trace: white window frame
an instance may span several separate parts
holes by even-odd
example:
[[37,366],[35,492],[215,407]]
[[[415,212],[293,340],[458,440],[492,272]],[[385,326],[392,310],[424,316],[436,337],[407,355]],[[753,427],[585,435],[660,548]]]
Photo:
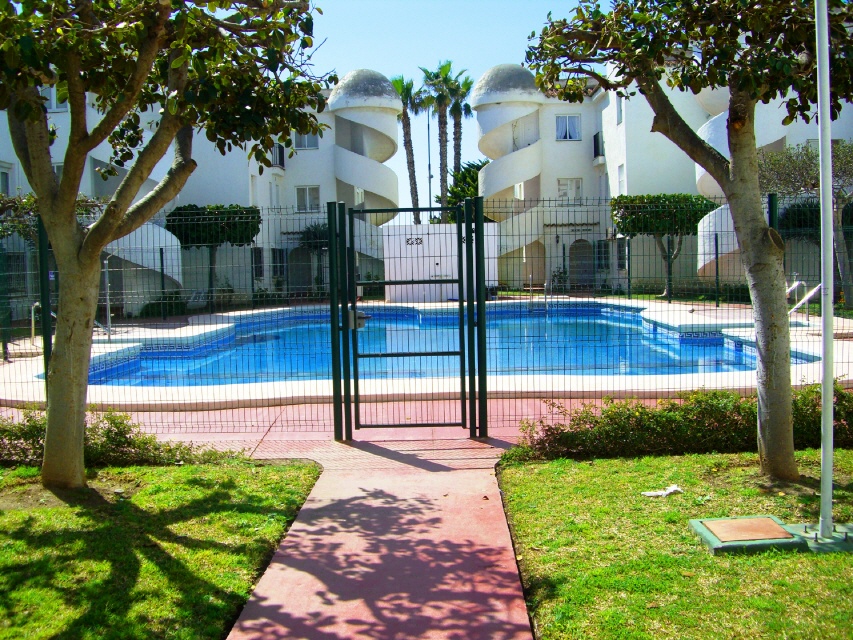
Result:
[[583,178],[557,178],[557,196],[559,200],[574,203],[581,203],[583,199]]
[[[296,211],[301,213],[316,212],[320,212],[320,189],[319,185],[301,185],[295,187],[296,191]],[[316,189],[316,208],[312,208],[311,203],[311,190],[313,190]],[[300,192],[303,192],[304,205],[300,208]]]
[[616,97],[616,121],[617,125],[622,124],[624,117],[624,98],[618,94]]
[[364,204],[365,200],[365,194],[364,189],[359,187],[354,187],[354,206],[358,206]]
[[626,178],[626,168],[624,163],[619,165],[617,169],[618,183],[618,195],[627,195]]
[[[582,122],[580,114],[556,114],[555,127],[556,125],[555,137],[557,141],[581,141],[583,137],[582,134]],[[565,132],[566,137],[560,137],[560,119],[566,119]],[[570,119],[575,119],[577,123],[576,128],[577,137],[572,137],[572,127],[569,125]]]
[[6,185],[2,184],[4,179],[0,178],[0,195],[5,195],[9,196],[14,188],[12,166],[4,163],[0,163],[0,174],[7,176],[5,179]]
[[519,182],[521,183],[516,183],[513,187],[513,197],[517,200],[525,200],[524,191],[524,182]]
[[56,86],[42,86],[39,90],[40,94],[47,99],[45,106],[48,111],[63,112],[68,111],[68,102],[60,103],[57,101]]
[[319,134],[303,134],[295,133],[293,137],[294,144],[294,148],[298,150],[315,149],[319,148]]

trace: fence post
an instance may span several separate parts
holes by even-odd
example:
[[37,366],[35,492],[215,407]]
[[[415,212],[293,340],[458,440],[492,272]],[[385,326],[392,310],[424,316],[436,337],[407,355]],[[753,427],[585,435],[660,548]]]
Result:
[[671,305],[672,299],[672,286],[673,282],[672,267],[672,237],[670,234],[667,238],[667,300]]
[[[111,342],[111,312],[110,289],[108,267],[108,259],[103,260],[104,272],[104,291],[105,295],[106,321],[106,327],[108,342]],[[161,308],[163,305],[161,302]]]
[[354,299],[357,289],[350,293],[350,266],[348,258],[348,244],[353,242],[352,235],[348,230],[347,224],[348,220],[346,206],[340,201],[337,205],[338,258],[339,280],[341,284],[342,336],[342,375],[344,410],[344,439],[348,441],[352,440],[353,422],[352,399],[352,368],[350,356],[352,352],[352,346],[349,321],[349,311],[350,297]]
[[627,290],[628,300],[632,299],[631,283],[632,279],[631,274],[631,239],[627,237],[626,242],[626,255],[627,277]]
[[4,361],[10,360],[9,344],[11,341],[11,309],[8,286],[11,274],[7,273],[8,267],[6,252],[4,248],[0,246],[0,332],[2,332],[2,348]]
[[337,260],[337,211],[335,202],[328,202],[327,206],[329,255],[329,287],[330,309],[331,353],[333,408],[334,440],[339,441],[343,440],[343,405],[341,393],[341,377],[340,326],[338,293],[339,279]]
[[719,309],[720,301],[720,285],[719,262],[719,242],[718,233],[714,233],[714,245],[715,267],[715,306]]
[[772,193],[767,195],[768,201],[768,222],[770,227],[778,231],[778,194]]
[[252,310],[256,309],[255,308],[255,258],[254,245],[250,249],[250,257],[251,255],[250,264],[250,292],[251,298],[250,305]]
[[49,247],[47,234],[40,216],[37,216],[37,236],[39,279],[43,352],[45,379],[45,400],[48,396],[48,372],[52,349],[52,332],[49,271],[48,256]]
[[466,303],[468,338],[467,342],[469,383],[469,437],[477,437],[476,393],[476,355],[475,348],[477,343],[476,337],[475,300],[476,295],[474,241],[473,237],[474,209],[474,202],[467,197],[464,203],[465,231],[466,237],[465,247],[467,274],[467,286]]
[[[164,322],[167,318],[166,301],[165,268],[165,252],[163,247],[160,247],[159,251],[160,267],[161,293],[161,315]],[[110,312],[109,307],[107,311],[109,318]],[[105,268],[107,266],[105,260]]]
[[475,227],[474,231],[475,241],[477,311],[476,316],[477,323],[478,381],[478,410],[479,436],[484,438],[488,437],[487,406],[487,372],[486,291],[485,268],[485,244],[484,239],[485,231],[483,201],[483,197],[478,195],[475,199]]

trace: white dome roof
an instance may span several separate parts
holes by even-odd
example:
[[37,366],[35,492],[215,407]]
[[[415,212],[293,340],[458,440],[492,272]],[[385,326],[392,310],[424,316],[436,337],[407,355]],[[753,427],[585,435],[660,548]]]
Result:
[[330,110],[354,107],[375,107],[392,109],[398,112],[402,111],[402,103],[399,96],[391,83],[385,76],[378,72],[366,69],[359,69],[347,73],[338,83],[330,94],[328,105]]
[[474,86],[471,93],[470,102],[473,108],[491,103],[506,102],[535,102],[540,103],[545,101],[545,97],[536,86],[533,72],[517,64],[501,64],[487,70]]

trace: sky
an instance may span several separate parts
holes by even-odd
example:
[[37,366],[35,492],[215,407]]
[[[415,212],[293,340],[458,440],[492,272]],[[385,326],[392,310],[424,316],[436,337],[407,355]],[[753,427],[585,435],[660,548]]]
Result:
[[[313,0],[324,13],[315,17],[315,42],[318,46],[313,58],[316,72],[336,71],[340,78],[350,71],[362,68],[375,70],[389,78],[398,75],[414,80],[416,89],[422,84],[423,74],[419,67],[434,69],[444,60],[452,60],[455,73],[464,70],[475,82],[490,68],[498,64],[523,63],[530,33],[540,33],[550,10],[557,17],[567,17],[576,4],[570,1],[518,0]],[[412,133],[420,204],[425,207],[428,199],[427,158],[427,115],[413,118]],[[409,182],[400,130],[398,138],[399,150],[386,164],[398,174],[400,207],[410,207]],[[473,161],[484,157],[477,148],[478,129],[475,117],[463,122],[462,162]],[[439,193],[437,124],[434,117],[431,124],[432,195]],[[452,146],[447,163],[452,166]]]

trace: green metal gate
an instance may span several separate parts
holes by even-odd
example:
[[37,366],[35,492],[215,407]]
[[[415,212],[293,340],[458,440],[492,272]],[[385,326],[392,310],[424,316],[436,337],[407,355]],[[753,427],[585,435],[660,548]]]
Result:
[[[466,429],[471,437],[487,437],[486,368],[486,301],[482,198],[475,198],[458,207],[418,209],[419,213],[429,215],[450,212],[455,218],[450,256],[422,256],[439,266],[451,259],[448,272],[429,276],[387,277],[387,261],[381,262],[382,274],[362,273],[365,261],[379,262],[357,250],[370,243],[359,237],[359,229],[372,233],[374,251],[379,239],[391,237],[396,228],[411,234],[396,241],[417,250],[434,229],[445,235],[451,231],[446,226],[396,227],[379,228],[366,226],[371,218],[417,211],[413,209],[347,209],[343,203],[328,203],[330,296],[335,440],[352,440],[354,429],[414,427],[454,427]],[[371,315],[398,312],[406,306],[384,304],[388,290],[414,292],[418,286],[425,299],[417,308],[418,326],[403,333],[409,340],[402,340],[389,329],[378,336],[369,336]],[[413,360],[444,373],[440,379],[404,370]],[[364,395],[364,384],[381,384],[392,398],[379,404],[375,393]],[[414,402],[419,407],[418,417],[412,420],[393,410],[395,405]],[[438,339],[429,335],[424,323],[446,326],[453,320],[453,331],[442,330]],[[364,371],[374,366],[385,368],[384,377],[389,379],[378,383]],[[407,388],[422,381],[440,386],[440,392],[421,388],[416,394]],[[364,291],[373,293],[382,292],[381,301],[364,304],[361,298]],[[444,415],[423,417],[424,408],[438,405]],[[448,292],[438,303],[426,301],[427,290],[433,295]],[[393,247],[386,246],[382,241],[383,261]],[[371,419],[365,410],[366,405],[379,415]],[[400,256],[395,265],[414,258]],[[410,344],[422,337],[428,344]]]

